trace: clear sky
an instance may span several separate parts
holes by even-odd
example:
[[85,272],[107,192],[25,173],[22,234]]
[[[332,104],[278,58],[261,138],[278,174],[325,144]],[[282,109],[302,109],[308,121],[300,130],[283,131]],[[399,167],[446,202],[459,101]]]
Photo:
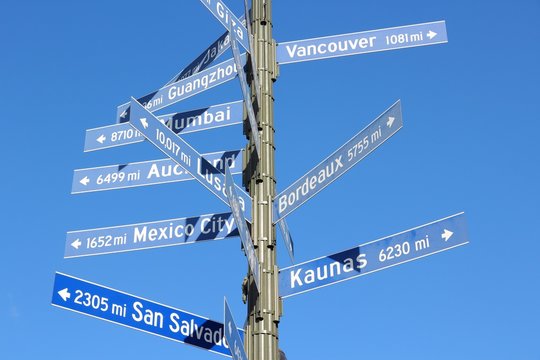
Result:
[[[284,65],[275,86],[276,166],[278,192],[287,187],[368,124],[398,99],[403,103],[403,129],[338,180],[286,218],[296,245],[297,263],[333,253],[464,211],[471,244],[426,258],[284,300],[284,315],[279,327],[280,345],[290,359],[491,359],[540,359],[540,271],[540,194],[538,88],[540,81],[540,4],[538,0],[500,1],[273,1],[274,37],[278,42],[442,20],[446,20],[449,42],[445,44]],[[117,105],[159,88],[225,31],[200,1],[20,1],[3,2],[0,13],[0,97],[4,99],[0,127],[3,162],[1,181],[2,245],[0,265],[0,359],[110,359],[119,358],[218,359],[217,354],[51,306],[54,273],[58,271],[220,321],[226,296],[239,327],[244,322],[245,308],[241,300],[241,283],[247,266],[238,238],[150,250],[63,260],[66,231],[135,223],[227,211],[228,207],[195,181],[74,195],[70,194],[74,169],[158,159],[165,157],[148,142],[83,154],[85,129],[114,124]],[[246,144],[240,125],[183,136],[200,152],[240,149]],[[161,112],[181,111],[242,99],[239,83],[235,80],[181,102]],[[277,257],[280,268],[291,264],[281,240]],[[244,11],[242,0],[226,1],[238,16]],[[233,57],[229,50],[219,61]]]

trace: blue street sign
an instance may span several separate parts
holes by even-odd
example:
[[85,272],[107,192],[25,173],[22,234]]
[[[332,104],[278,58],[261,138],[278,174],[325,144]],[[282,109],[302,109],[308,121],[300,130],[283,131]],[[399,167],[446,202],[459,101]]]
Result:
[[226,356],[231,356],[229,348],[225,341],[225,337],[223,324],[198,315],[152,301],[107,287],[56,272],[51,304],[57,307],[93,317],[171,340],[190,345]]
[[411,261],[461,246],[469,243],[464,213],[460,213],[455,215],[377,240],[337,253],[281,269],[279,276],[279,292],[281,297],[285,298],[355,278]]
[[[174,132],[180,135],[227,126],[239,124],[243,123],[243,103],[241,100],[233,102],[211,106],[204,108],[182,112],[157,116],[160,121],[165,121],[165,124]],[[120,123],[112,125],[90,129],[86,130],[85,143],[84,151],[86,152],[98,150],[135,143],[143,142],[145,137],[126,123]]]
[[402,126],[401,104],[399,100],[398,101],[341,147],[274,198],[274,223],[285,217],[346,172],[397,132]]
[[241,44],[246,51],[250,52],[249,45],[249,35],[246,28],[242,23],[226,5],[220,0],[200,0],[208,9],[222,24],[227,31],[232,27]]
[[[151,112],[146,109],[132,97],[131,108],[132,115],[130,123],[134,128],[140,132],[154,145],[192,175],[199,182],[228,205],[227,197],[225,193],[225,175],[207,161],[194,149],[180,137],[175,134],[164,124],[159,121]],[[244,191],[238,187],[239,201],[245,214],[251,219],[251,197]]]
[[[172,160],[168,158],[164,159],[116,165],[113,165],[74,170],[72,186],[72,194],[111,190],[176,182],[193,180],[193,176]],[[224,164],[228,163],[234,173],[238,174],[242,172],[241,154],[243,150],[234,150],[236,151],[219,152],[204,154],[202,155],[207,162],[202,162],[198,159],[199,164],[197,166],[205,172],[213,173],[211,168],[206,169],[206,164],[210,163],[219,171],[224,171]]]
[[278,64],[284,64],[307,61],[360,54],[405,48],[447,43],[447,37],[445,21],[437,21],[428,23],[418,24],[382,29],[346,34],[279,43],[277,49],[276,56]]
[[230,171],[226,165],[225,167],[225,190],[230,208],[238,228],[238,230],[250,268],[252,272],[257,289],[260,291],[260,265],[256,254],[251,236],[245,220],[245,216],[240,205],[239,199],[237,195],[236,187]]
[[[205,50],[191,63],[187,67],[182,70],[169,81],[166,85],[168,85],[183,79],[199,72],[206,68],[218,58],[230,47],[230,43],[229,32],[227,31],[223,34],[213,43]],[[245,21],[244,16],[241,16],[239,19],[244,25]]]
[[213,43],[199,55],[196,59],[177,74],[165,85],[171,84],[193,75],[205,69],[214,61],[224,53],[230,46],[230,40],[227,32],[225,32]]
[[[177,74],[169,81],[164,85],[166,86],[179,81],[196,74],[204,70],[209,66],[227,50],[230,46],[230,40],[228,30],[204,51],[191,63]],[[120,111],[117,115],[117,122],[119,123],[128,121],[129,119],[128,115],[129,111],[129,103],[126,103],[118,107]],[[156,93],[155,91],[149,98],[149,100],[153,100]],[[240,19],[243,23],[245,22],[244,15]]]
[[83,230],[73,231],[68,232],[66,236],[65,253],[64,258],[70,258],[95,255],[99,255],[148,249],[188,244],[204,241],[220,240],[238,236],[238,231],[231,212],[202,215],[195,217],[171,219],[151,222]]
[[[138,99],[138,102],[142,104],[145,108],[152,112],[162,109],[175,103],[200,93],[231,80],[237,75],[237,70],[233,59],[228,60],[216,65],[189,77],[183,79],[179,81],[165,86],[157,90]],[[130,121],[130,102],[117,107],[117,119],[121,123]],[[245,63],[245,53],[242,57]]]
[[242,93],[244,98],[244,102],[247,112],[251,130],[252,132],[256,150],[260,158],[261,155],[260,149],[261,149],[259,132],[258,130],[258,126],[252,105],[251,101],[251,97],[248,86],[244,70],[243,64],[240,59],[240,55],[234,31],[233,32],[231,28],[230,35],[231,33],[231,46],[234,58],[238,72],[238,77],[240,82]]
[[293,263],[294,263],[294,243],[287,224],[285,219],[284,218],[278,222],[278,225],[284,242],[290,258]]
[[249,360],[245,352],[244,347],[241,336],[236,325],[230,309],[227,302],[226,298],[224,298],[224,325],[225,337],[229,346],[232,357],[233,360]]

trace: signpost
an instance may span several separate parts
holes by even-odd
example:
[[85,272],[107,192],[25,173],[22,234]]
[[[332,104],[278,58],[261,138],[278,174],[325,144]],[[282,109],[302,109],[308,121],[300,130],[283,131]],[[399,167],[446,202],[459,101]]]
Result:
[[281,269],[279,279],[280,288],[279,292],[281,297],[285,298],[355,278],[428,256],[464,245],[469,243],[464,213],[460,213],[400,233],[383,238],[337,253]]
[[240,202],[236,190],[236,186],[227,165],[225,171],[225,190],[230,208],[234,217],[247,259],[248,259],[248,263],[252,272],[257,289],[261,290],[260,283],[260,265],[256,254],[251,236],[245,220],[245,216],[240,205]]
[[[132,116],[130,123],[134,128],[140,132],[154,145],[187,171],[199,182],[224,202],[228,203],[227,197],[225,193],[225,176],[211,164],[206,161],[200,154],[181,138],[177,136],[164,124],[159,121],[152,113],[146,109],[136,100],[132,98],[131,108]],[[239,203],[249,220],[251,216],[251,197],[241,189],[237,188]]]
[[249,360],[245,352],[242,340],[240,334],[236,325],[230,309],[227,302],[226,298],[224,298],[224,323],[225,335],[227,342],[229,345],[232,357],[233,360]]
[[194,217],[172,219],[125,225],[73,231],[67,232],[66,239],[64,258],[71,258],[151,249],[179,245],[192,244],[203,241],[209,241],[225,239],[238,236],[238,230],[231,212],[225,213],[207,214]]
[[165,305],[133,295],[57,272],[55,276],[51,305],[79,313],[120,325],[178,342],[187,344],[222,355],[231,356],[228,346],[224,341],[225,337],[223,324],[192,313]]
[[[242,100],[223,104],[215,105],[200,109],[177,113],[157,116],[160,121],[164,121],[167,127],[177,134],[181,135],[201,131],[213,129],[232,125],[241,124],[243,119],[243,107]],[[127,123],[119,123],[111,125],[86,130],[84,151],[86,152],[98,150],[135,143],[144,142],[144,136]]]
[[[168,183],[193,180],[193,176],[170,158],[164,159],[118,165],[114,165],[83,169],[75,169],[72,184],[72,194],[119,189]],[[227,163],[233,169],[233,173],[237,174],[242,172],[242,167],[241,160],[237,158],[242,154],[242,150],[237,150],[233,151],[221,152],[203,154],[202,156],[206,161],[198,160],[197,167],[204,172],[212,173],[213,169],[207,168],[206,164],[210,164],[219,171],[224,171],[224,164]]]
[[[282,299],[331,285],[465,245],[469,242],[463,213],[458,214],[340,252],[281,269],[277,266],[276,229],[277,224],[290,257],[294,263],[294,246],[285,217],[346,172],[396,133],[403,126],[400,100],[395,103],[367,126],[320,163],[276,196],[274,101],[273,84],[278,78],[278,65],[444,43],[447,39],[445,22],[441,21],[278,43],[272,38],[272,0],[253,0],[250,13],[248,1],[244,0],[245,26],[221,0],[200,0],[223,25],[227,31],[161,88],[117,108],[118,124],[87,130],[84,151],[93,151],[140,142],[146,139],[169,157],[165,159],[74,170],[72,193],[99,191],[190,180],[195,179],[230,207],[231,211],[197,216],[67,232],[64,258],[72,258],[132,251],[240,237],[249,267],[248,275],[241,287],[247,305],[246,335],[244,344],[226,300],[224,304],[225,325],[187,312],[67,275],[56,272],[52,301],[55,306],[232,357],[236,360],[275,360],[279,357],[278,328],[282,314]],[[246,131],[249,141],[243,167],[238,160],[241,150],[200,155],[180,135],[242,123],[244,105],[251,131]],[[154,116],[154,112],[231,80],[238,75],[244,100],[178,113]],[[232,48],[233,58],[210,67],[228,48]],[[250,194],[234,183],[232,173],[243,172],[243,184]],[[252,76],[249,80],[243,69],[249,55]],[[250,54],[240,54],[238,43]]]
[[371,123],[328,157],[296,181],[275,197],[274,202],[274,223],[285,217],[346,172],[352,167],[378,147],[399,130],[402,126],[401,102],[397,101]]
[[276,55],[278,64],[284,64],[353,55],[422,46],[446,43],[447,39],[445,21],[437,21],[428,23],[418,24],[360,32],[279,43]]

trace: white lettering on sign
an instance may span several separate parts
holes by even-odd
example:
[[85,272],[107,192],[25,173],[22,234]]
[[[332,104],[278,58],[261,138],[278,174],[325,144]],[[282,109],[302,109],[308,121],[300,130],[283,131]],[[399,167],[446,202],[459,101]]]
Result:
[[306,284],[310,284],[316,281],[320,281],[340,275],[343,273],[347,273],[360,270],[367,266],[368,262],[365,254],[360,254],[355,258],[347,258],[342,261],[335,261],[329,264],[325,264],[314,269],[310,269],[306,270],[299,268],[290,273],[290,288],[300,287]]
[[322,43],[315,45],[300,46],[296,44],[291,46],[289,45],[285,45],[288,53],[291,58],[302,57],[317,55],[323,55],[329,53],[335,53],[351,51],[358,49],[364,49],[373,47],[377,36],[372,36],[368,37],[364,37],[351,40],[332,41],[327,43]]
[[174,333],[180,333],[184,336],[201,340],[202,338],[206,342],[212,344],[218,345],[222,345],[226,348],[230,348],[229,347],[225,340],[223,332],[223,327],[219,327],[219,329],[214,331],[210,328],[203,325],[198,326],[192,318],[190,321],[185,320],[181,320],[179,314],[175,312],[170,314],[169,318],[171,322],[169,326],[169,330]]
[[197,228],[195,224],[190,223],[186,224],[180,224],[171,222],[165,226],[150,225],[136,226],[133,231],[133,243],[160,241],[164,241],[192,236],[198,232],[203,234],[218,233],[226,229],[227,233],[231,233],[234,226],[234,218],[229,219],[220,217],[218,218],[204,218],[199,224]]
[[[173,100],[186,94],[202,89],[206,89],[212,84],[225,78],[230,76],[237,71],[235,64],[232,63],[225,67],[218,67],[213,71],[205,75],[178,85],[172,85],[168,90],[168,99]],[[148,105],[146,107],[149,111],[154,105],[149,108]],[[189,78],[185,79],[188,80]]]
[[[238,20],[237,22],[236,16],[230,12],[230,10],[219,0],[215,1],[215,4],[212,4],[213,0],[205,0],[205,4],[224,26],[228,29],[232,26],[235,30],[235,32],[240,39],[244,40],[244,35],[242,30],[243,24]],[[215,11],[212,11],[211,6],[215,7]]]
[[134,314],[132,314],[132,319],[137,322],[142,322],[147,325],[162,329],[163,327],[164,318],[163,314],[157,311],[153,311],[149,309],[144,309],[144,305],[141,302],[137,301],[133,303],[133,308]]
[[334,159],[334,161],[319,171],[319,173],[310,177],[306,177],[302,185],[296,188],[296,191],[285,194],[279,197],[278,201],[279,213],[283,212],[288,206],[292,206],[300,197],[308,195],[311,191],[316,189],[318,185],[326,183],[328,179],[332,177],[339,169],[343,167],[341,154],[338,158]]
[[[198,162],[198,166],[197,173],[202,176],[205,181],[216,190],[222,193],[226,198],[228,197],[226,189],[224,182],[225,182],[225,178],[222,173],[216,174],[210,170],[208,166],[202,166],[202,160]],[[244,199],[242,197],[238,197],[239,202],[242,209],[244,211],[246,210],[245,203]],[[204,168],[204,174],[202,169]]]
[[215,123],[227,122],[231,120],[231,107],[228,105],[224,111],[217,111],[214,113],[207,111],[199,115],[178,117],[173,116],[165,120],[165,125],[178,134],[181,130],[194,127],[199,127],[205,125],[209,125]]
[[156,178],[169,177],[173,175],[178,176],[186,173],[182,167],[177,164],[173,165],[171,164],[158,166],[156,163],[152,164],[149,172],[146,179]]

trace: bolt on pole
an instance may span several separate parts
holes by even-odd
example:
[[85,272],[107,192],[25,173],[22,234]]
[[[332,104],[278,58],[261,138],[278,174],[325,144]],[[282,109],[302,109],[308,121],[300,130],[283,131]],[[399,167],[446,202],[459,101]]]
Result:
[[243,126],[249,140],[247,147],[243,181],[253,199],[251,233],[261,267],[261,286],[259,294],[250,275],[245,290],[247,294],[247,314],[248,318],[244,344],[249,360],[279,360],[280,356],[278,344],[278,328],[282,308],[278,293],[278,271],[276,257],[276,236],[273,224],[273,199],[275,195],[274,155],[275,151],[274,139],[273,82],[278,78],[278,70],[275,56],[276,44],[272,37],[271,0],[253,0],[251,16],[254,45],[253,54],[257,68],[251,70],[257,73],[260,86],[260,104],[256,100],[255,82],[251,76],[251,91],[261,139],[261,152],[257,157],[254,147],[253,135],[249,130],[249,126]]

